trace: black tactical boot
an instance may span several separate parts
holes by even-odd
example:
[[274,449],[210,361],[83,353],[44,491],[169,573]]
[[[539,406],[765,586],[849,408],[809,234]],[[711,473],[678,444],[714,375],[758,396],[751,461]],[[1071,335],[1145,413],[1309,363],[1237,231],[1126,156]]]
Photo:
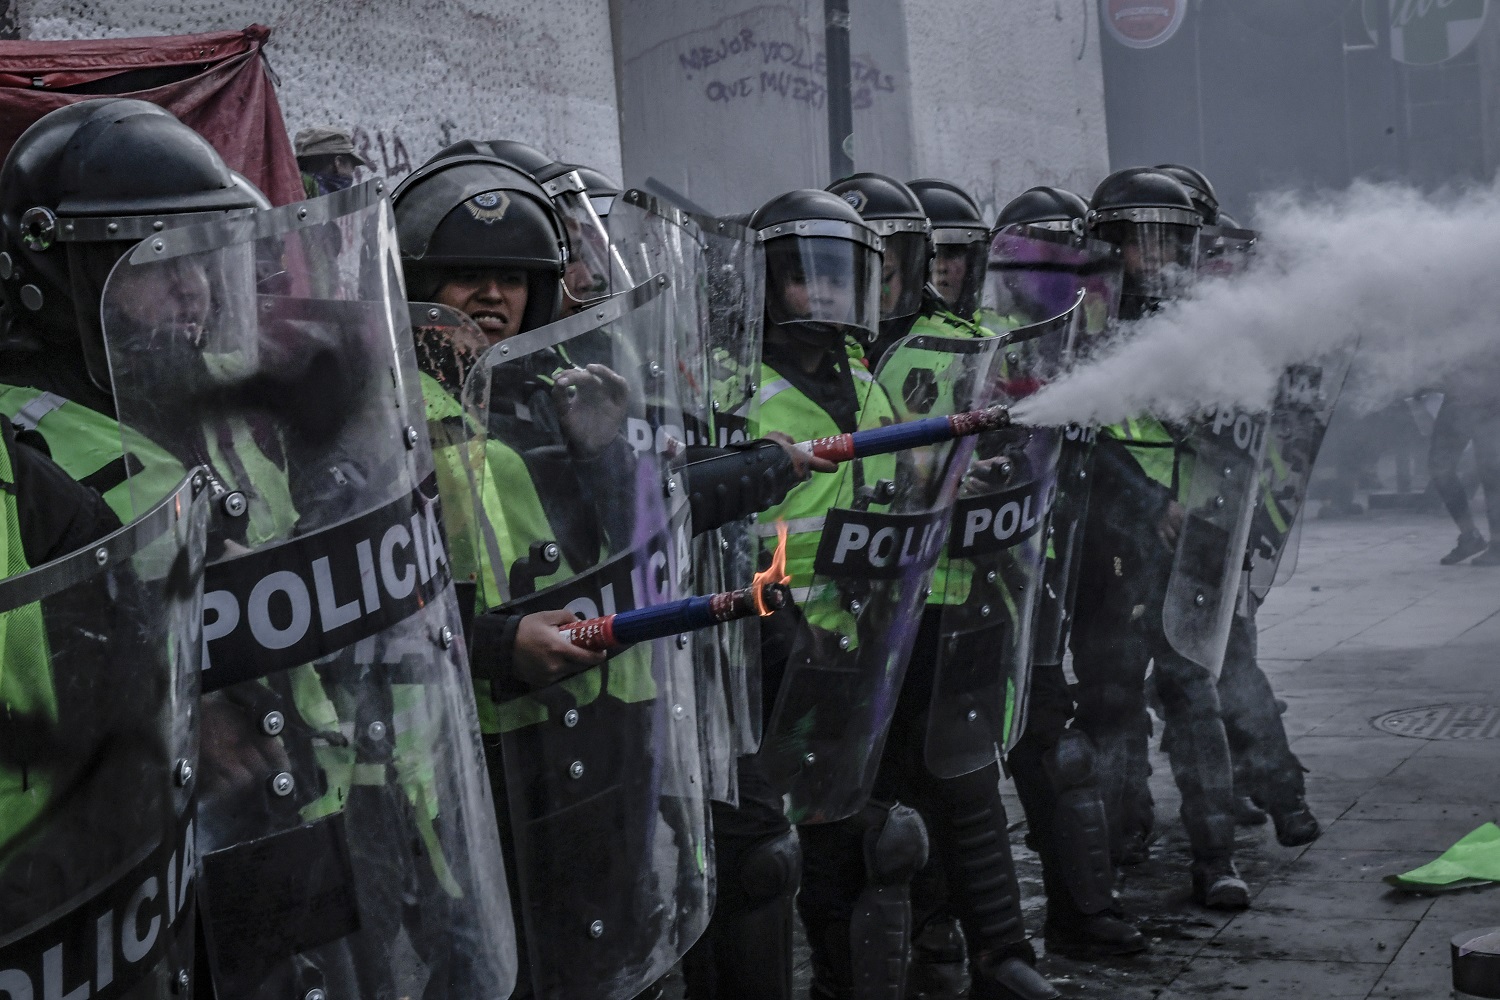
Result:
[[1249,907],[1248,885],[1241,879],[1232,858],[1226,856],[1221,858],[1193,861],[1192,869],[1193,899],[1206,908],[1220,910],[1243,910]]
[[965,994],[964,985],[967,956],[964,938],[956,920],[949,917],[931,920],[916,937],[913,943],[911,964],[905,1000],[960,1000]]
[[1244,826],[1262,826],[1268,821],[1268,814],[1258,806],[1249,795],[1237,795],[1234,804],[1234,815],[1237,825]]
[[1484,538],[1475,531],[1466,531],[1460,535],[1454,549],[1439,560],[1441,565],[1455,565],[1473,556],[1485,551],[1487,544]]
[[981,959],[971,965],[970,1000],[1054,1000],[1062,994],[1024,959],[1013,956],[997,960]]
[[1311,843],[1321,835],[1321,826],[1303,800],[1299,800],[1293,808],[1271,812],[1271,817],[1275,826],[1278,842],[1284,846],[1291,847],[1301,846]]

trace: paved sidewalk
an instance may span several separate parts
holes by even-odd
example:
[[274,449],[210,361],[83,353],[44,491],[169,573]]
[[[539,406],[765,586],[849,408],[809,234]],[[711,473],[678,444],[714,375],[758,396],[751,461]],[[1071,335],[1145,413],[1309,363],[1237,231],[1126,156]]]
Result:
[[[1121,885],[1122,899],[1153,939],[1152,955],[1103,967],[1047,958],[1042,965],[1068,997],[1176,999],[1215,997],[1436,1000],[1450,995],[1448,938],[1461,930],[1500,924],[1500,887],[1421,897],[1394,893],[1380,879],[1429,861],[1479,824],[1500,816],[1500,569],[1438,566],[1456,534],[1444,518],[1385,512],[1347,520],[1307,522],[1296,576],[1272,593],[1259,615],[1261,662],[1279,696],[1289,702],[1285,720],[1295,750],[1308,769],[1308,801],[1325,826],[1324,836],[1307,848],[1284,849],[1267,827],[1241,829],[1239,863],[1255,895],[1252,910],[1230,917],[1188,903],[1187,853],[1176,811],[1179,802],[1164,755],[1154,753],[1157,822],[1163,833],[1149,864],[1130,870]],[[1018,844],[1018,854],[1037,932],[1041,919],[1040,876],[1034,855]],[[1444,705],[1467,706],[1456,712],[1440,709],[1389,724],[1393,729],[1454,738],[1416,738],[1380,730],[1371,721],[1393,711]]]

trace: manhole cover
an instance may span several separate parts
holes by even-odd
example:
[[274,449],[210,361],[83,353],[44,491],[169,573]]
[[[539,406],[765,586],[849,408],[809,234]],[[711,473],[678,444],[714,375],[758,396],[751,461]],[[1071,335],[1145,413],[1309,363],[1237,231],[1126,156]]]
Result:
[[1433,740],[1467,740],[1500,739],[1500,706],[1449,704],[1394,711],[1374,718],[1371,724],[1377,729],[1394,735]]

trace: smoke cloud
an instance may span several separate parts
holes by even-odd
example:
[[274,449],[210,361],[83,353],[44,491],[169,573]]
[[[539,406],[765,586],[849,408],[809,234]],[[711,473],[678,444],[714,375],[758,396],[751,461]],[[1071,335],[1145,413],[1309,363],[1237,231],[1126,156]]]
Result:
[[1233,276],[1209,278],[1158,313],[1122,329],[1117,343],[1013,409],[1017,419],[1036,424],[1111,423],[1143,413],[1181,420],[1220,404],[1260,410],[1271,404],[1280,375],[1289,364],[1312,362],[1336,350],[1359,344],[1349,391],[1356,406],[1365,410],[1433,385],[1462,370],[1493,394],[1499,387],[1482,376],[1500,371],[1500,185],[1429,197],[1410,189],[1360,183],[1339,194],[1316,197],[1281,195],[1262,202],[1256,216],[1264,236],[1250,265]]

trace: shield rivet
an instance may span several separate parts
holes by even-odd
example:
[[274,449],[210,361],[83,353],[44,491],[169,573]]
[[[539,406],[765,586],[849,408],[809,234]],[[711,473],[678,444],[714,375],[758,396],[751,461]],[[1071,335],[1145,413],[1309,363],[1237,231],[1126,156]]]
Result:
[[1006,355],[1007,364],[1014,366],[1018,365],[1020,360],[1018,353],[1011,352]]
[[191,984],[189,973],[185,970],[179,970],[172,979],[172,989],[174,993],[182,994],[187,992]]
[[285,717],[280,711],[269,711],[262,719],[260,725],[261,731],[266,735],[275,737],[280,734],[285,726]]
[[158,239],[153,241],[153,250],[159,253],[164,251],[165,245],[163,240]]
[[232,491],[224,496],[222,500],[222,508],[226,514],[232,517],[240,517],[246,513],[248,506],[245,495],[239,491]]
[[605,928],[603,921],[595,919],[589,926],[589,933],[592,938],[597,939],[603,936]]
[[567,709],[563,715],[562,720],[565,727],[572,728],[578,724],[580,718],[579,713],[576,709]]
[[685,633],[677,635],[676,640],[676,645],[678,649],[685,649],[687,646],[689,641],[688,637]]
[[978,712],[974,709],[970,709],[967,714],[967,721],[974,724],[978,719]]
[[813,752],[809,752],[804,755],[804,764],[811,767],[816,761],[816,757]]
[[665,491],[668,496],[674,495],[677,487],[675,478],[669,478],[666,482]]
[[991,570],[986,573],[985,578],[986,582],[992,584],[996,582],[997,578],[997,573],[995,570]]
[[386,725],[380,720],[376,720],[371,722],[367,728],[367,733],[370,740],[378,742],[384,740],[387,729]]
[[863,608],[862,602],[857,599],[851,599],[848,606],[850,613],[856,615],[860,614]]
[[1223,471],[1223,475],[1227,478],[1233,475],[1233,469],[1229,466],[1225,466]]
[[1206,595],[1200,592],[1195,595],[1194,600],[1194,605],[1200,607],[1204,606],[1206,603]]
[[1078,477],[1080,481],[1085,480],[1088,478],[1087,470],[1079,470]]
[[981,617],[989,617],[992,611],[991,607],[987,604],[981,606],[980,611]]
[[308,214],[307,208],[303,207],[298,209],[297,213],[297,217],[301,220],[306,219]]
[[101,546],[95,550],[94,556],[97,564],[102,566],[107,563],[109,556],[108,551],[106,547]]
[[195,771],[190,761],[186,759],[179,759],[176,764],[174,775],[174,779],[178,787],[185,787],[193,778]]
[[323,989],[314,987],[305,994],[304,1000],[326,1000],[326,994]]
[[278,797],[287,797],[295,790],[295,780],[290,773],[283,771],[276,774],[269,780],[269,786],[272,793]]
[[660,364],[654,361],[649,364],[648,372],[652,378],[659,378],[662,374],[662,368]]
[[569,774],[574,779],[578,779],[582,777],[585,771],[585,767],[582,761],[574,761],[569,768]]
[[407,449],[414,449],[418,440],[418,433],[415,427],[408,425],[404,430],[404,439]]
[[1050,539],[1055,537],[1055,528],[1050,524],[1047,529],[1046,536]]
[[152,231],[159,232],[165,229],[165,222],[162,220],[155,220],[152,224]]
[[452,646],[454,639],[454,634],[450,626],[444,625],[440,630],[438,638],[442,648],[447,649]]
[[851,642],[850,638],[846,635],[840,635],[838,639],[838,646],[841,651],[846,651],[850,648]]
[[1225,498],[1222,496],[1216,496],[1214,500],[1214,508],[1223,508],[1225,505]]
[[720,539],[720,550],[727,552],[730,547],[729,538],[721,536]]
[[429,321],[436,322],[440,317],[440,313],[437,308],[428,309],[427,317]]
[[678,719],[684,718],[685,710],[681,704],[674,704],[672,710],[673,716]]
[[116,222],[111,222],[106,225],[106,232],[111,235],[117,233],[119,229],[119,224]]
[[931,587],[927,585],[923,585],[920,590],[920,596],[923,601],[930,597],[932,592]]

